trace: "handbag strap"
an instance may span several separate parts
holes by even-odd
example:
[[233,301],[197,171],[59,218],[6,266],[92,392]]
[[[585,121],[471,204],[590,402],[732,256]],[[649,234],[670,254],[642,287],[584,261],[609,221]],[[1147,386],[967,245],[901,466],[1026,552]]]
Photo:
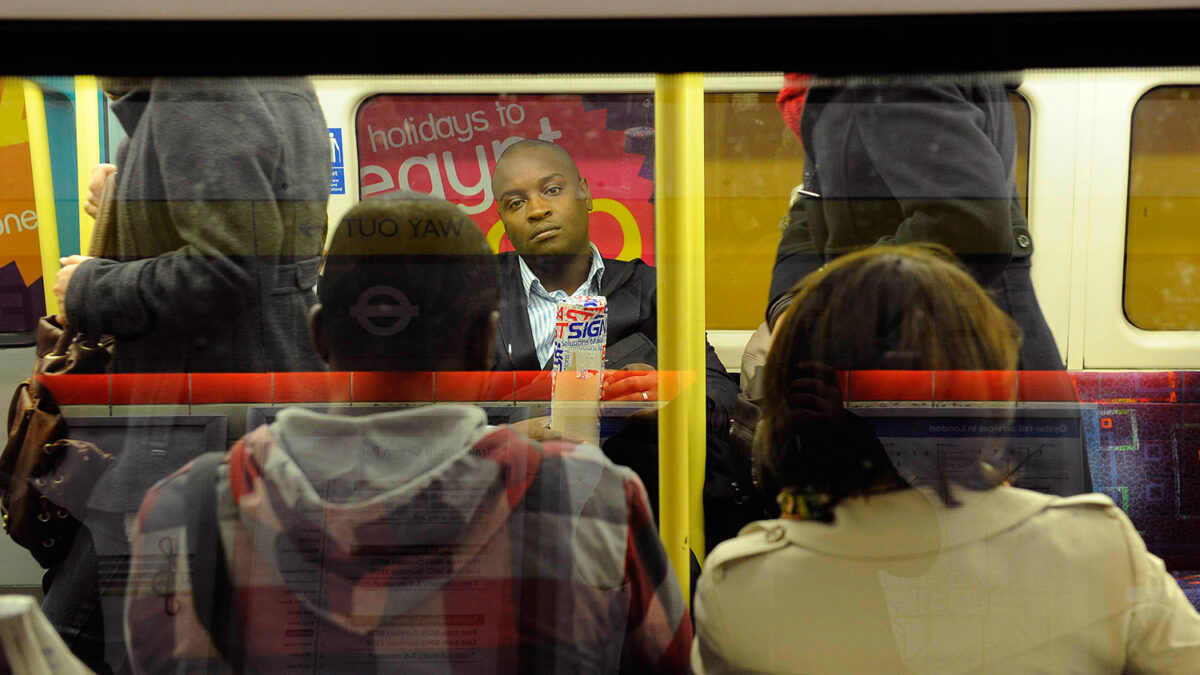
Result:
[[66,355],[71,345],[79,333],[76,328],[69,324],[61,328],[63,329],[51,353],[42,358],[55,357],[61,357]]

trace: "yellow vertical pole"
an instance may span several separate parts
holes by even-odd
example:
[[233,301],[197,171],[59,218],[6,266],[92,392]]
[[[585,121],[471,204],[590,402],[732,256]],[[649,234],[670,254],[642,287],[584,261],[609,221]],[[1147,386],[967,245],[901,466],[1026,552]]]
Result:
[[678,374],[681,378],[678,396],[659,411],[660,516],[661,536],[685,597],[689,597],[689,548],[701,556],[704,550],[701,493],[703,487],[706,419],[705,385],[704,184],[703,74],[694,73],[657,75],[655,98],[656,244],[658,299],[658,340],[659,370]]
[[80,251],[87,255],[95,220],[84,211],[88,196],[88,188],[92,168],[100,161],[100,144],[98,90],[97,82],[95,76],[75,76],[76,147],[78,167],[79,205]]
[[24,84],[24,94],[36,212],[37,218],[45,300],[48,314],[52,315],[58,313],[58,303],[53,291],[56,273],[59,268],[59,247],[57,223],[44,96],[41,89],[36,83],[27,80]]

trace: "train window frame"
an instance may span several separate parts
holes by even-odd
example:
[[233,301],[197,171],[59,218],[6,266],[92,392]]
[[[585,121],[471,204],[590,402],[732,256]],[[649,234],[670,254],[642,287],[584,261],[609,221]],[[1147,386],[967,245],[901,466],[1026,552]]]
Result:
[[1200,69],[1163,67],[1079,70],[1073,78],[1078,85],[1076,142],[1077,147],[1071,251],[1074,257],[1085,256],[1085,265],[1072,265],[1068,368],[1078,370],[1135,369],[1183,369],[1200,367],[1200,330],[1147,330],[1134,325],[1124,313],[1124,274],[1112,274],[1113,269],[1124,270],[1125,264],[1134,107],[1149,90],[1166,85],[1200,85]]
[[[1125,263],[1123,267],[1122,308],[1127,322],[1144,331],[1200,331],[1200,307],[1193,311],[1194,318],[1190,322],[1172,324],[1169,314],[1160,310],[1151,315],[1135,316],[1138,312],[1145,311],[1145,307],[1137,307],[1132,310],[1130,303],[1137,300],[1140,293],[1135,293],[1131,300],[1131,275],[1136,279],[1148,267],[1161,269],[1161,265],[1153,264],[1135,266],[1132,258],[1135,239],[1145,232],[1154,232],[1164,225],[1161,221],[1146,221],[1142,224],[1137,224],[1133,216],[1135,199],[1153,199],[1149,196],[1143,197],[1133,194],[1137,177],[1137,163],[1145,158],[1136,152],[1139,110],[1157,93],[1174,90],[1191,91],[1197,94],[1197,99],[1200,103],[1200,85],[1176,84],[1158,84],[1144,91],[1134,104],[1130,121],[1130,151],[1126,202]],[[1182,195],[1169,194],[1158,198],[1166,202],[1174,197],[1187,197]],[[1200,132],[1195,137],[1200,148]],[[1188,238],[1176,236],[1176,240],[1183,241]],[[1144,213],[1152,203],[1142,207]],[[1163,210],[1168,210],[1168,205],[1163,203]],[[1140,191],[1150,191],[1145,186]],[[1195,169],[1200,172],[1200,163]]]

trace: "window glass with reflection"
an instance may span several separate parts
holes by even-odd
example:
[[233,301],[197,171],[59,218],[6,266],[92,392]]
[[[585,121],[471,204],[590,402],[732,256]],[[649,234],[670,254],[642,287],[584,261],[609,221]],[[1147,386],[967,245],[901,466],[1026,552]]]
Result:
[[[1043,112],[1025,74],[835,76],[768,73],[687,75],[455,76],[4,80],[0,96],[1,238],[22,248],[0,248],[4,306],[38,319],[34,297],[64,285],[64,322],[116,340],[111,368],[41,379],[61,406],[66,438],[33,449],[70,449],[16,483],[59,531],[57,558],[1,542],[0,590],[42,594],[42,567],[50,569],[41,610],[74,656],[96,671],[393,672],[754,672],[787,663],[802,671],[1017,670],[1067,662],[1134,670],[1197,657],[1176,644],[1200,644],[1200,618],[1184,594],[1200,563],[1200,472],[1185,394],[1191,376],[1174,371],[1066,372],[1040,306],[1031,275],[1070,256],[1032,240],[1057,224],[1029,222],[1040,189],[1032,145]],[[1187,278],[1187,206],[1192,88],[1154,89],[1135,113],[1125,311],[1179,317]],[[37,273],[41,261],[81,253],[104,213],[113,213],[114,250]],[[1,384],[17,386],[36,358],[27,346],[0,351]],[[680,335],[705,348],[681,370],[662,366]],[[704,259],[689,260],[666,244],[677,231],[704,241]],[[677,178],[686,155],[703,164],[703,186],[677,190]],[[120,126],[92,141],[82,101],[97,100],[96,118]],[[682,263],[705,270],[703,282],[669,292]],[[97,159],[83,150],[119,136],[126,140]],[[671,207],[703,201],[703,218],[677,215]]]
[[1200,208],[1200,86],[1161,86],[1148,91],[1136,104],[1132,120],[1124,286],[1124,309],[1128,320],[1139,328],[1147,330],[1195,330],[1200,328],[1200,303],[1196,291],[1197,276],[1200,272],[1200,240],[1196,225]]

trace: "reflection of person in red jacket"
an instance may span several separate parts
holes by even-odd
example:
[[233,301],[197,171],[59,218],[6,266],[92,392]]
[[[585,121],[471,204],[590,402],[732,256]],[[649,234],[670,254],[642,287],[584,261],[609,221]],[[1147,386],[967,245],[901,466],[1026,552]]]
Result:
[[802,143],[800,123],[804,105],[807,97],[812,74],[791,72],[784,74],[784,84],[777,96],[777,106],[787,126]]

